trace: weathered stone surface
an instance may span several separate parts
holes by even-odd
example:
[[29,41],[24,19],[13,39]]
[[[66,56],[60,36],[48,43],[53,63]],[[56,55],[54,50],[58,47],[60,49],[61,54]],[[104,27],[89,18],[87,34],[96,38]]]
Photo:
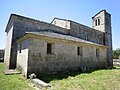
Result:
[[[22,50],[20,54],[19,51],[19,47],[18,49],[18,56],[17,63],[20,64],[21,62],[21,65],[19,65],[23,71],[24,73],[22,74],[26,76],[32,73],[35,73],[37,76],[47,74],[51,74],[61,72],[63,72],[67,70],[74,71],[80,70],[82,66],[90,69],[101,68],[107,67],[106,66],[106,47],[103,47],[103,46],[90,43],[82,42],[77,42],[77,44],[72,41],[67,40],[63,41],[61,41],[61,39],[52,38],[48,37],[44,37],[37,35],[31,35],[30,38],[20,41],[22,44]],[[53,49],[52,54],[47,54],[47,42],[52,43],[53,46],[52,51]],[[83,48],[83,56],[78,56],[77,53],[77,48],[78,46],[82,46]],[[100,57],[98,58],[97,59],[95,54],[96,52],[96,48],[99,48],[100,50]],[[26,52],[28,54],[28,58],[24,59],[19,57],[26,57],[26,54],[23,52],[26,50],[30,51],[28,53]],[[18,48],[20,44],[21,43],[18,43]],[[27,63],[25,66],[25,62]],[[26,69],[26,73],[25,71]]]

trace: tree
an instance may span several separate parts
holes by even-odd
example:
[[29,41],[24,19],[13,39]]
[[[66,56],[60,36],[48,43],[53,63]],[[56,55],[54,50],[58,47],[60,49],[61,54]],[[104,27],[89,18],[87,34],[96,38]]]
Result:
[[120,48],[119,48],[115,50],[113,50],[113,59],[118,59],[120,55]]

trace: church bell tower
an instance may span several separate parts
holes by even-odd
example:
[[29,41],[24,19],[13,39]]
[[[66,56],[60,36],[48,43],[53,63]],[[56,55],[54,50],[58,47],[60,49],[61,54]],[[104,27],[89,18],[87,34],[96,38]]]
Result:
[[108,67],[112,67],[113,66],[112,53],[112,39],[111,24],[111,15],[107,12],[105,11],[107,10],[103,10],[101,11],[94,16],[92,18],[92,25],[93,29],[95,29],[104,33],[104,38],[103,42],[104,40],[103,44],[106,46],[108,46],[107,51],[107,63]]

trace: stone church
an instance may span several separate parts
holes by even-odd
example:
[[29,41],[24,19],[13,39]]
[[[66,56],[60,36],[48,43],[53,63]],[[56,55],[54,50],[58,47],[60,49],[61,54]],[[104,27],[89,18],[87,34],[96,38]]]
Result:
[[7,37],[5,49],[4,63],[6,64],[9,69],[12,69],[17,68],[21,70],[22,74],[27,78],[29,74],[34,73],[37,75],[51,74],[56,73],[63,72],[68,70],[73,71],[80,70],[87,71],[85,70],[104,68],[112,67],[113,66],[112,55],[112,43],[111,22],[111,16],[106,10],[102,10],[92,17],[92,28],[89,27],[76,22],[75,21],[58,18],[54,18],[51,23],[49,23],[37,20],[22,16],[14,14],[11,14],[10,18],[7,25],[5,32],[7,33]]

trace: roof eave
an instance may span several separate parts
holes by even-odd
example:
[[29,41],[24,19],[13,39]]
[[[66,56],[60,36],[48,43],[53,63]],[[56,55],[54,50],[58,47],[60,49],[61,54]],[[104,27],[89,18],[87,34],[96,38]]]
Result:
[[51,25],[55,19],[66,21],[71,21],[66,19],[56,17],[52,19],[54,20],[51,21]]
[[8,22],[6,27],[5,32],[8,32],[8,28],[10,27],[11,23],[12,22],[15,15],[16,14],[11,14]]
[[93,16],[92,19],[99,14],[104,11],[105,12],[107,11],[104,9],[102,10]]
[[[48,37],[48,36],[37,35],[37,34],[34,34],[30,32],[27,32],[19,38],[17,39],[17,42],[21,41],[21,39],[26,37],[27,38],[27,36],[29,36],[29,35],[42,36],[42,37]],[[104,46],[104,45],[96,44],[96,43],[78,42],[78,43],[86,43],[91,45],[95,45],[95,46],[104,47],[104,48],[108,48],[108,46]],[[74,41],[72,40],[73,42],[77,42],[77,41]],[[60,39],[60,38],[56,38],[56,39]],[[52,38],[51,36],[50,38]],[[66,40],[65,38],[64,40]],[[71,41],[71,40],[70,41]]]

